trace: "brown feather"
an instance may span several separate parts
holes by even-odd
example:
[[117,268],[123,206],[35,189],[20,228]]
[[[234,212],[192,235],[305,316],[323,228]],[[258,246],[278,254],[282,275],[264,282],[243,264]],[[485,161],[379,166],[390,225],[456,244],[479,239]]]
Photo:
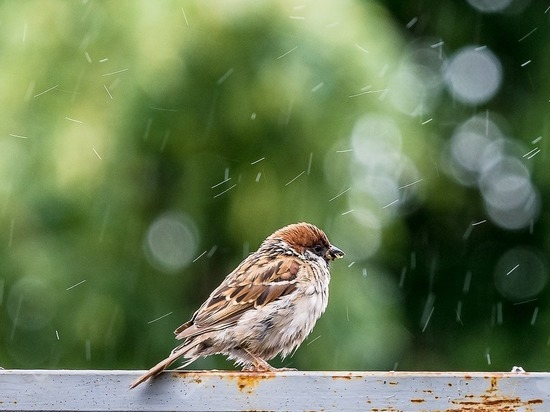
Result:
[[[251,309],[263,306],[292,292],[295,288],[295,284],[298,272],[303,264],[297,257],[285,257],[274,261],[259,262],[255,261],[251,264],[251,268],[247,271],[249,261],[245,260],[211,295],[208,299],[194,315],[191,321],[179,327],[176,331],[177,339],[189,338],[227,327],[236,323],[242,314]],[[229,281],[234,273],[245,273],[249,276],[245,280]]]

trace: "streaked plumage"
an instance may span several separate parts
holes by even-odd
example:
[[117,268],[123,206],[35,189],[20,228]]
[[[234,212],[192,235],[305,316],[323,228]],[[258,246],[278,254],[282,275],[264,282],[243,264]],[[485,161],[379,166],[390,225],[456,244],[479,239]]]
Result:
[[328,287],[330,279],[329,262],[345,255],[342,251],[331,245],[323,231],[308,223],[298,223],[281,228],[268,237],[257,251],[248,256],[211,294],[190,320],[175,330],[176,339],[183,340],[182,344],[175,348],[167,358],[156,365],[132,384],[131,389],[165,369],[180,356],[187,360],[181,367],[187,366],[198,358],[215,354],[223,354],[246,370],[255,371],[274,370],[266,361],[278,355],[285,357],[301,344],[313,328],[317,320],[325,310],[328,302]]

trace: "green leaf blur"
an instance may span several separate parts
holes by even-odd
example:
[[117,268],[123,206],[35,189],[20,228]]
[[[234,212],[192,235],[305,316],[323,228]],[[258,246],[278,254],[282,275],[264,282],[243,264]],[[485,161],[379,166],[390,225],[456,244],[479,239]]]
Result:
[[[0,366],[6,368],[147,368],[162,358],[176,345],[171,331],[188,319],[218,283],[271,232],[291,222],[308,221],[324,229],[333,243],[346,252],[346,258],[333,263],[330,305],[307,341],[290,358],[273,361],[274,366],[335,370],[509,370],[516,364],[528,371],[549,369],[548,222],[544,203],[550,196],[550,177],[543,163],[548,160],[550,76],[549,11],[536,2],[512,1],[510,7],[486,13],[470,2],[326,1],[88,1],[70,2],[33,0],[0,3],[0,104],[3,110],[0,131]],[[192,368],[232,368],[221,356],[193,363]]]

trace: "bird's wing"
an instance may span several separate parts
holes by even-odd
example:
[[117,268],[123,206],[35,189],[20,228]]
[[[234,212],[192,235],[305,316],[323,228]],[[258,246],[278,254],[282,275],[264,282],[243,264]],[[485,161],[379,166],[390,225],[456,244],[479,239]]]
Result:
[[207,301],[197,310],[192,319],[175,330],[176,338],[183,339],[203,334],[215,330],[223,329],[236,323],[243,313],[249,310],[263,306],[290,293],[295,290],[298,273],[303,266],[303,261],[293,256],[280,256],[270,259],[263,257],[259,259],[252,255],[232,272],[217,289],[213,291]]

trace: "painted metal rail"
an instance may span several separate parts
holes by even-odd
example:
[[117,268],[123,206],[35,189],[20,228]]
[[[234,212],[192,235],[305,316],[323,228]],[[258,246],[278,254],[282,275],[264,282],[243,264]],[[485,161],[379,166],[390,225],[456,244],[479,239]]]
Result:
[[550,373],[375,372],[312,372],[292,371],[257,373],[226,371],[168,371],[132,390],[127,387],[144,371],[52,370],[0,370],[0,410],[121,410],[137,411],[146,410],[185,410],[189,411],[228,410],[269,410],[300,411],[304,410],[377,411],[550,411]]

